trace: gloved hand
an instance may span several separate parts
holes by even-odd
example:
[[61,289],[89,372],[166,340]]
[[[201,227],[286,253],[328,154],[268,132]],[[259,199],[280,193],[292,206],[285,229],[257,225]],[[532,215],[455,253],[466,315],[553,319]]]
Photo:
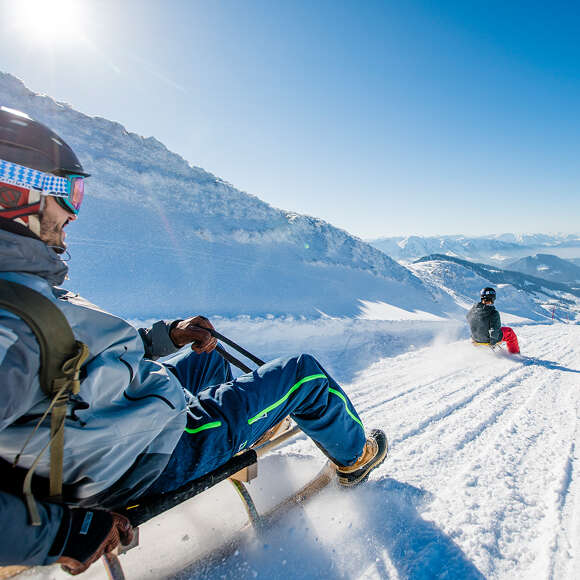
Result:
[[130,544],[133,539],[134,532],[128,519],[121,515],[103,510],[91,510],[76,508],[70,510],[70,524],[68,536],[62,552],[57,562],[62,564],[63,569],[73,575],[82,573],[105,553],[113,550],[120,543],[124,545]]
[[184,320],[176,321],[172,326],[170,333],[171,339],[176,346],[181,347],[187,344],[192,343],[191,349],[200,354],[204,352],[209,353],[217,346],[217,340],[206,329],[215,329],[208,319],[202,316],[196,316]]

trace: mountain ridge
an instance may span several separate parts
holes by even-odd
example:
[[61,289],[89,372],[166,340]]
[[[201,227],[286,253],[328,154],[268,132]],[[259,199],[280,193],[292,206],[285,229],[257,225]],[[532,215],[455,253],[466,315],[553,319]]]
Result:
[[580,286],[580,267],[569,260],[562,259],[555,255],[539,253],[533,256],[526,256],[508,264],[508,267],[513,270],[555,282],[561,282],[576,287]]
[[505,233],[474,237],[462,235],[426,236],[385,237],[367,240],[371,245],[385,252],[395,259],[405,262],[410,262],[424,256],[437,253],[450,255],[463,259],[485,261],[500,265],[504,265],[510,261],[538,252],[549,252],[565,259],[580,259],[580,234],[521,234]]
[[[154,137],[144,138],[128,131],[119,123],[82,114],[66,104],[29,91],[21,81],[7,73],[0,73],[0,104],[23,111],[54,129],[75,151],[91,176],[87,183],[87,195],[78,222],[69,226],[68,237],[71,255],[71,279],[79,291],[106,307],[133,316],[141,316],[154,306],[155,312],[181,312],[193,304],[202,312],[232,315],[236,312],[255,315],[357,316],[362,312],[362,301],[386,301],[410,313],[418,309],[440,316],[455,309],[455,304],[433,301],[433,293],[413,273],[376,248],[320,219],[274,208],[257,197],[240,190],[173,153]],[[127,278],[131,291],[129,304],[125,295],[127,288],[118,278]]]
[[486,286],[494,286],[498,292],[498,301],[501,310],[518,317],[536,321],[545,321],[556,317],[567,321],[576,319],[580,313],[580,289],[572,288],[568,285],[550,281],[518,272],[502,269],[498,267],[466,260],[442,254],[433,254],[417,260],[409,267],[425,282],[441,289],[452,297],[457,303],[466,309],[479,299],[479,290]]

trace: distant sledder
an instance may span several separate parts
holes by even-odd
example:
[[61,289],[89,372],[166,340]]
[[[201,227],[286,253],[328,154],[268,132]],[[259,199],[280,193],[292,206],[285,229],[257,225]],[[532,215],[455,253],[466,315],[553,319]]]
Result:
[[475,304],[468,312],[466,317],[470,325],[472,342],[477,345],[489,345],[492,349],[504,341],[510,354],[519,354],[520,350],[517,337],[512,328],[505,326],[501,326],[500,315],[493,304],[496,298],[496,292],[494,288],[487,287],[482,289],[480,293],[481,301]]

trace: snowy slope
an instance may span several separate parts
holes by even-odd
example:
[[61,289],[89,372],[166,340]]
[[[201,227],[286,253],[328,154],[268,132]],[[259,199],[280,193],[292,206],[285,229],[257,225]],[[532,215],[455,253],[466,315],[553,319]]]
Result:
[[[525,355],[517,359],[477,350],[466,342],[444,344],[382,359],[362,371],[348,389],[367,424],[385,428],[391,437],[391,457],[366,486],[351,493],[332,488],[302,511],[297,510],[274,529],[252,536],[227,560],[199,565],[179,578],[284,578],[342,577],[349,578],[577,578],[580,573],[580,541],[578,455],[580,402],[577,385],[580,378],[579,326],[522,326],[518,328]],[[300,441],[283,452],[305,454],[309,448],[308,442]]]
[[496,305],[502,312],[508,314],[510,318],[503,316],[504,322],[525,319],[541,321],[554,317],[575,320],[580,316],[580,292],[574,287],[512,271],[439,254],[424,257],[408,267],[427,284],[445,292],[463,308],[468,308],[478,299],[481,288],[493,285],[498,291],[498,299]]
[[[391,440],[391,456],[363,488],[345,491],[332,486],[309,504],[284,516],[275,527],[241,533],[241,541],[214,560],[203,553],[236,536],[245,516],[228,486],[193,500],[164,521],[142,528],[143,547],[121,558],[129,579],[281,578],[450,579],[570,579],[580,577],[580,459],[576,445],[580,445],[580,351],[580,325],[518,325],[522,356],[510,357],[443,336],[441,327],[421,348],[410,347],[414,337],[407,324],[403,348],[386,340],[390,333],[396,334],[396,324],[383,327],[383,356],[354,370],[345,385],[366,425],[385,428]],[[277,456],[322,464],[320,452],[304,437],[279,449]],[[202,559],[179,574],[179,559],[190,560],[200,553]],[[267,350],[273,336],[285,341],[282,327],[264,337],[263,349]],[[98,563],[82,578],[104,579],[104,571]],[[65,578],[53,568],[31,575],[35,578]],[[173,552],[155,553],[156,546],[170,545],[174,537]],[[335,334],[329,333],[328,346],[337,340]],[[318,338],[323,351],[324,328]]]
[[128,133],[121,124],[80,114],[68,106],[33,93],[11,75],[0,73],[0,103],[26,112],[53,128],[73,147],[92,176],[87,185],[88,194],[78,221],[68,227],[68,241],[72,258],[70,287],[107,309],[124,315],[139,316],[156,315],[173,316],[196,312],[208,314],[295,315],[308,317],[354,315],[360,313],[363,300],[369,303],[384,301],[412,317],[419,311],[442,317],[456,308],[442,293],[435,302],[431,292],[412,273],[373,247],[319,219],[279,210],[241,191],[170,152],[157,140]]

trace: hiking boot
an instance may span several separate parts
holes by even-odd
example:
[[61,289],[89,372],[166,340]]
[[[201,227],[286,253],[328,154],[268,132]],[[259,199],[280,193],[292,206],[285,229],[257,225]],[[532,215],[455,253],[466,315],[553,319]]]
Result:
[[367,438],[362,454],[354,464],[347,467],[337,466],[336,471],[339,484],[348,487],[355,486],[366,481],[371,471],[380,465],[386,458],[388,450],[388,444],[386,435],[382,430],[374,429]]

